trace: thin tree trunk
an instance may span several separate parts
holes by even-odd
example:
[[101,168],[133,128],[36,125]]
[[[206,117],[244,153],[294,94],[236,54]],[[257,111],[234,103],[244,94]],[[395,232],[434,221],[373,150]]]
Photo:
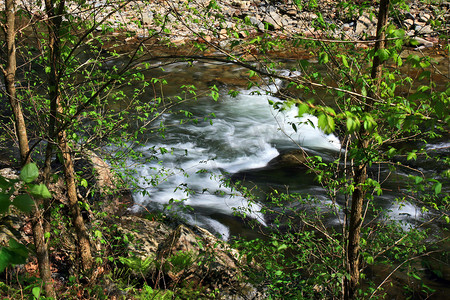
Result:
[[30,157],[28,156],[29,146],[26,127],[21,105],[17,98],[15,85],[16,63],[16,51],[15,40],[16,36],[15,25],[15,0],[5,0],[6,20],[6,36],[7,52],[6,67],[3,71],[5,79],[5,83],[7,95],[8,96],[15,120],[16,134],[18,139],[21,162],[22,166],[30,162]]
[[[15,40],[16,36],[15,25],[15,0],[5,0],[6,20],[6,36],[7,52],[6,67],[4,70],[5,84],[7,93],[15,120],[16,133],[19,143],[19,148],[21,160],[21,164],[24,165],[30,162],[28,137],[24,117],[22,111],[21,105],[17,98],[15,85],[16,63],[16,53]],[[34,214],[32,222],[33,230],[33,236],[38,264],[39,271],[44,287],[44,292],[47,297],[56,299],[56,295],[53,284],[51,273],[48,246],[45,239],[45,230],[43,225],[44,221],[43,216],[43,211],[41,207],[42,199],[36,199],[37,208]]]
[[[348,234],[347,259],[350,278],[346,282],[344,294],[344,299],[352,299],[357,286],[359,282],[360,273],[359,266],[359,254],[360,246],[359,248],[361,227],[363,222],[362,214],[365,195],[364,183],[365,183],[367,176],[367,168],[365,163],[354,167],[353,183],[355,188],[352,194],[352,201]],[[369,143],[368,140],[360,140],[360,150],[366,149]]]
[[37,205],[37,210],[35,211],[35,215],[33,219],[33,236],[34,242],[36,249],[36,256],[37,256],[39,272],[44,286],[44,290],[45,294],[48,298],[57,299],[53,283],[51,269],[50,270],[51,263],[50,263],[48,247],[48,242],[45,238],[46,226],[43,226],[46,222],[43,215],[45,208],[43,210],[41,207],[42,200],[36,199]]
[[[390,0],[380,0],[380,6],[379,13],[377,23],[377,31],[376,42],[374,46],[374,52],[376,53],[378,50],[386,48],[386,35],[385,31],[388,19]],[[378,87],[381,81],[382,75],[381,69],[382,65],[382,61],[381,61],[379,56],[375,56],[373,59],[373,64],[371,72],[371,78],[377,83],[376,86]]]
[[91,251],[90,241],[87,229],[84,222],[78,202],[76,187],[76,183],[74,175],[74,168],[71,153],[66,138],[65,131],[61,131],[58,140],[58,145],[63,157],[64,163],[64,172],[69,203],[69,207],[72,218],[72,222],[78,239],[78,250],[81,258],[83,271],[88,271],[92,268],[93,262]]
[[[61,55],[60,48],[60,39],[59,32],[62,19],[61,14],[65,5],[64,0],[60,1],[57,8],[57,13],[55,13],[55,2],[52,0],[45,0],[48,20],[49,42],[49,60],[51,67],[49,78],[49,95],[51,103],[51,113],[54,113],[55,118],[54,127],[48,130],[51,135],[57,135],[57,141],[58,147],[62,154],[63,159],[64,173],[69,205],[69,209],[78,242],[77,248],[82,262],[82,269],[87,272],[92,268],[93,262],[89,236],[81,212],[78,202],[78,198],[76,188],[76,183],[74,175],[74,167],[70,149],[68,145],[65,130],[59,132],[55,132],[56,125],[62,122],[60,118],[63,112],[63,108],[61,102],[61,98],[59,76],[59,71]],[[49,137],[54,139],[54,136]]]
[[[367,161],[361,161],[358,165],[354,166],[354,170],[353,180],[355,188],[352,194],[352,205],[350,217],[347,253],[348,268],[350,279],[346,281],[344,296],[345,299],[352,299],[354,295],[359,282],[360,272],[360,257],[359,253],[360,247],[360,236],[363,219],[363,209],[365,194],[364,184],[367,177]],[[385,37],[385,30],[387,23],[390,0],[381,0],[380,5],[377,24],[377,31],[376,42],[374,48],[374,53],[381,49],[384,49],[386,45]],[[379,55],[373,57],[373,64],[371,72],[371,76],[374,85],[370,90],[370,98],[377,94],[382,75],[382,62]],[[359,145],[360,151],[365,151],[369,145],[369,134],[362,125],[359,135]],[[370,111],[373,105],[372,101],[366,102],[365,110]]]

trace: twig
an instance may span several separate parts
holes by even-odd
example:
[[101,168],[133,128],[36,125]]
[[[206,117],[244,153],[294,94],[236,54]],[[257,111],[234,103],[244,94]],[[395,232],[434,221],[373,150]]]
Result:
[[389,278],[402,266],[406,263],[415,259],[432,254],[433,253],[440,252],[443,250],[434,250],[436,251],[431,251],[418,256],[417,256],[410,258],[403,262],[394,269],[378,286],[372,293],[370,297],[369,296],[369,300],[372,299],[376,292],[380,289],[382,285],[384,285]]

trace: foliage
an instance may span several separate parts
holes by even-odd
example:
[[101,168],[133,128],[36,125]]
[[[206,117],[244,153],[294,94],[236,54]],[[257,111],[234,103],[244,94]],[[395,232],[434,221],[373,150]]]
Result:
[[[345,254],[346,241],[339,227],[327,225],[325,216],[330,217],[337,214],[332,205],[321,208],[320,201],[297,194],[274,194],[267,206],[271,208],[267,212],[274,224],[265,230],[261,238],[249,240],[245,239],[237,239],[234,244],[247,263],[243,265],[250,282],[266,293],[269,299],[310,299],[314,298],[339,299],[342,292],[344,279],[349,276],[345,270],[346,252]],[[419,227],[404,229],[402,223],[393,221],[387,223],[374,223],[375,218],[363,227],[361,242],[362,270],[361,278],[365,281],[364,288],[360,288],[358,292],[359,297],[383,297],[384,289],[376,284],[380,265],[390,270],[400,265],[402,270],[414,270],[417,260],[425,263],[429,252],[438,251],[442,246],[440,238]],[[430,295],[435,291],[423,289],[421,293]],[[410,272],[420,280],[420,272]],[[376,208],[376,214],[384,213],[382,208]],[[409,296],[419,292],[411,289]],[[378,269],[375,273],[371,270],[375,265]]]
[[[356,42],[345,40],[345,33],[321,11],[317,1],[294,0],[298,8],[315,14],[310,23],[316,35],[311,38],[304,33],[283,32],[283,36],[271,35],[271,22],[256,22],[248,16],[238,20],[230,28],[218,2],[212,1],[201,8],[192,7],[192,0],[183,4],[184,11],[172,10],[171,15],[155,15],[153,22],[161,26],[161,31],[149,29],[144,40],[156,39],[174,50],[168,22],[186,22],[185,26],[201,24],[192,43],[195,53],[217,61],[234,63],[249,69],[249,88],[258,87],[261,94],[266,82],[272,83],[277,79],[283,80],[289,88],[297,93],[273,104],[276,109],[297,108],[299,117],[305,114],[317,115],[319,128],[326,133],[338,133],[345,148],[331,163],[311,156],[306,164],[331,204],[325,207],[315,198],[304,195],[274,193],[265,199],[267,216],[271,221],[262,239],[237,242],[237,246],[248,259],[248,277],[272,298],[330,298],[342,296],[344,281],[348,279],[347,258],[351,197],[359,187],[366,194],[360,244],[362,279],[369,283],[359,290],[361,297],[382,296],[382,285],[367,272],[375,265],[387,264],[408,269],[412,278],[421,277],[414,270],[414,261],[434,251],[429,230],[419,226],[406,230],[388,219],[388,214],[377,202],[388,193],[393,181],[404,197],[394,200],[401,205],[411,199],[425,211],[431,211],[438,221],[449,223],[448,158],[427,148],[428,143],[448,137],[450,86],[436,83],[433,59],[419,52],[405,55],[405,46],[418,43],[402,29],[390,23],[384,30],[389,41],[386,47],[377,50],[360,48]],[[32,17],[27,10],[20,10],[20,15],[29,19],[30,33],[17,50],[22,61],[19,71],[21,92],[19,97],[36,141],[29,155],[39,164],[43,164],[44,144],[56,143],[54,133],[64,131],[74,156],[92,150],[99,152],[116,171],[121,186],[140,191],[142,181],[155,187],[180,170],[155,169],[148,178],[137,178],[137,169],[129,167],[129,163],[157,163],[167,154],[174,154],[179,149],[167,149],[162,146],[145,149],[146,140],[158,135],[165,138],[164,114],[173,113],[184,115],[180,125],[199,122],[193,113],[177,106],[207,94],[215,101],[220,100],[220,89],[213,83],[205,92],[192,85],[183,83],[175,95],[167,95],[164,88],[168,83],[163,64],[155,60],[144,44],[139,42],[129,51],[118,46],[134,36],[124,28],[127,24],[113,24],[99,18],[101,9],[121,10],[128,2],[106,2],[92,8],[89,3],[76,2],[80,14],[67,14],[68,6],[64,8],[60,34],[61,61],[57,70],[52,69],[48,45],[49,33],[42,29],[46,20]],[[129,237],[116,235],[115,227],[100,221],[92,225],[92,236],[105,247],[96,262],[116,269],[117,275],[129,276],[123,267],[146,274],[153,268],[154,259],[142,260],[121,256]],[[0,213],[7,213],[11,206],[29,213],[35,205],[32,197],[51,198],[46,185],[33,183],[38,177],[37,165],[29,164],[22,170],[19,181],[0,177]],[[0,271],[10,264],[22,264],[28,254],[24,246],[11,238],[8,246],[0,250]],[[361,3],[341,1],[338,5],[344,18],[351,19],[364,15],[375,17],[375,8],[368,1]],[[78,173],[78,188],[87,196],[95,197],[107,194],[86,176],[86,171]],[[53,112],[46,91],[55,88],[47,80],[56,71],[62,99],[61,111]],[[290,50],[307,49],[307,58],[285,64],[271,53]],[[53,207],[53,237],[64,230],[58,225],[67,221],[63,207]],[[171,266],[178,272],[190,265],[193,259],[188,252],[171,258]],[[155,290],[144,284],[140,297],[162,299],[175,297],[174,293]],[[368,72],[376,58],[384,64],[380,82]],[[420,168],[422,163],[436,163],[436,173],[427,178]],[[369,168],[369,174],[361,184],[354,179],[358,166]],[[208,42],[207,35],[220,37],[227,34],[230,44],[224,48],[220,42]],[[407,7],[405,1],[393,1],[392,14],[397,16]],[[280,69],[300,70],[301,76],[294,78],[281,75]],[[124,39],[118,42],[112,25],[124,30]],[[326,224],[327,215],[339,219],[339,227]],[[82,207],[89,213],[98,213],[86,202]],[[172,198],[168,208],[185,200]],[[56,130],[49,128],[53,117],[57,118]],[[193,194],[189,186],[173,187]],[[438,30],[442,24],[437,19],[432,25]],[[211,57],[211,49],[224,55]],[[32,294],[38,299],[39,290],[33,287]],[[237,96],[238,91],[230,90],[230,94]],[[91,11],[88,19],[82,13]],[[140,21],[136,21],[137,28],[142,28]],[[167,66],[178,61],[167,61]],[[403,176],[406,169],[411,175]]]
[[[0,198],[0,214],[8,214],[11,205],[23,212],[31,212],[35,204],[33,197],[49,198],[52,196],[44,184],[32,184],[39,177],[39,171],[35,163],[29,163],[23,167],[20,173],[19,179],[7,179],[0,175],[0,187],[1,191]],[[13,265],[24,264],[28,257],[28,249],[22,244],[12,237],[9,241],[9,246],[0,248],[0,273],[4,271],[9,265]]]

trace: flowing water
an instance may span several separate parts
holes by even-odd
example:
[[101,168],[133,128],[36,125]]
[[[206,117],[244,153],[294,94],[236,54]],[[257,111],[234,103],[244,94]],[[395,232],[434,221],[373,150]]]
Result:
[[[163,182],[157,186],[146,185],[144,181],[140,183],[147,188],[148,195],[135,194],[135,201],[141,205],[161,207],[172,199],[182,200],[185,205],[191,206],[194,210],[187,213],[180,213],[188,222],[206,227],[221,235],[226,239],[230,235],[227,226],[216,220],[212,215],[232,215],[235,209],[242,207],[250,209],[248,216],[265,224],[264,216],[259,212],[260,206],[254,203],[250,204],[238,193],[227,187],[221,181],[222,176],[236,173],[240,171],[265,167],[270,160],[278,156],[281,149],[297,148],[297,144],[314,151],[327,153],[338,152],[341,147],[337,136],[325,134],[317,128],[317,120],[314,116],[297,118],[295,110],[283,112],[274,110],[268,100],[279,100],[256,89],[242,90],[237,97],[232,97],[223,92],[219,100],[214,102],[211,98],[202,98],[195,102],[188,103],[186,109],[193,111],[195,119],[202,120],[212,112],[216,115],[211,124],[209,119],[198,123],[180,125],[180,116],[164,115],[164,122],[168,126],[165,139],[153,140],[145,148],[162,147],[171,151],[161,157],[162,164],[143,165],[138,171],[142,179],[167,169],[168,174]],[[302,125],[299,125],[296,132],[289,122],[306,122]]]
[[[223,83],[218,102],[208,97],[200,97],[195,101],[189,101],[182,108],[192,112],[198,123],[187,123],[180,125],[181,116],[169,114],[163,115],[163,120],[166,126],[165,138],[153,138],[141,150],[149,156],[154,155],[154,149],[166,148],[169,153],[161,154],[158,161],[137,167],[140,184],[148,193],[135,193],[134,199],[138,206],[145,206],[151,209],[160,209],[169,205],[189,223],[202,226],[221,236],[225,239],[229,239],[231,227],[233,233],[239,233],[239,224],[232,216],[235,210],[239,208],[245,209],[247,217],[258,220],[263,226],[268,222],[260,210],[262,204],[248,202],[241,194],[224,184],[221,179],[236,178],[254,182],[263,187],[315,195],[325,204],[329,202],[322,188],[302,169],[275,170],[265,168],[269,162],[283,151],[302,147],[310,153],[321,156],[326,160],[332,160],[339,152],[341,147],[338,137],[332,134],[327,135],[317,128],[317,118],[310,116],[297,117],[296,109],[282,111],[274,110],[268,101],[280,101],[275,97],[267,94],[262,89],[254,88],[248,90],[234,86],[231,79],[238,80],[244,71],[239,68],[225,64],[197,63],[193,65],[179,64],[167,68],[158,75],[171,74],[172,86],[166,87],[165,95],[173,95],[181,84],[195,83],[199,89],[206,89],[207,85],[218,80]],[[397,203],[393,201],[405,188],[398,184],[391,184],[390,190],[376,200],[384,207],[391,210],[391,216],[395,219],[405,221],[406,227],[427,216],[414,203]],[[448,149],[449,143],[441,140],[440,144],[427,146],[442,149]],[[160,183],[156,185],[151,184],[145,179],[157,175]],[[241,92],[235,98],[227,94],[228,89],[237,89]],[[176,203],[181,201],[193,210],[181,210]],[[275,91],[277,82],[264,88],[270,91]],[[398,176],[399,182],[409,174],[399,172]],[[426,173],[431,174],[436,170],[419,167]],[[216,114],[211,123],[208,117],[212,113]],[[293,130],[292,123],[297,124],[297,130]],[[338,220],[330,220],[330,225]]]

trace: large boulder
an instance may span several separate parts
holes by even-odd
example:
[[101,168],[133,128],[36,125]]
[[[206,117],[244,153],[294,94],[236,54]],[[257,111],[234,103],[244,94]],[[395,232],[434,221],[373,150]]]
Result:
[[121,216],[118,225],[118,232],[127,237],[128,243],[124,253],[128,253],[128,257],[122,257],[121,261],[131,269],[131,274],[136,277],[144,277],[146,281],[155,283],[164,282],[164,288],[175,288],[187,284],[191,290],[198,287],[201,292],[208,294],[220,292],[217,296],[221,299],[264,299],[255,287],[248,283],[241,269],[241,261],[238,251],[230,247],[226,242],[222,241],[206,230],[197,226],[191,227],[181,224],[175,228],[157,221],[148,220],[135,215]]
[[169,235],[172,230],[169,226],[157,221],[148,220],[135,215],[129,215],[127,216],[122,216],[119,221],[118,226],[118,231],[125,236],[126,236],[129,241],[127,248],[128,253],[142,260],[146,260],[150,257],[155,257],[159,246]]
[[159,269],[175,283],[183,282],[206,288],[206,291],[220,291],[219,298],[224,299],[262,299],[263,295],[258,292],[251,284],[246,283],[246,279],[240,268],[240,261],[238,251],[229,247],[226,243],[218,239],[208,231],[199,227],[189,228],[184,225],[179,225],[167,238],[160,246],[157,253],[157,261],[161,264]]
[[290,150],[280,154],[280,155],[269,161],[268,166],[271,167],[278,168],[301,167],[306,167],[305,163],[307,162],[307,156],[306,152],[300,149],[296,149],[294,150]]

